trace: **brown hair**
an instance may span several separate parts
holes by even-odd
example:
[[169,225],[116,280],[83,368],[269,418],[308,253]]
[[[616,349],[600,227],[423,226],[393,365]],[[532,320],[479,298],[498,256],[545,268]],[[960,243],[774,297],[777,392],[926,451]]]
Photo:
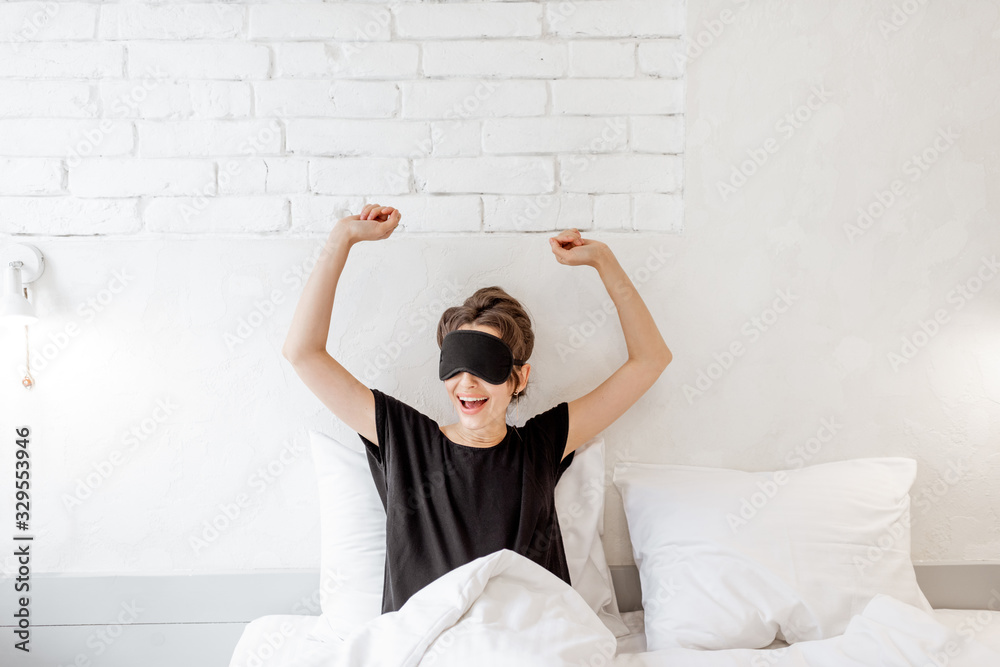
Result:
[[[490,326],[497,330],[501,339],[510,347],[514,358],[526,361],[530,358],[534,342],[534,336],[529,315],[523,305],[499,286],[489,286],[478,289],[459,306],[453,306],[446,309],[439,320],[436,337],[440,349],[446,334],[467,324]],[[515,364],[507,381],[514,380],[516,386],[521,365]],[[524,397],[527,387],[518,394],[519,399]]]

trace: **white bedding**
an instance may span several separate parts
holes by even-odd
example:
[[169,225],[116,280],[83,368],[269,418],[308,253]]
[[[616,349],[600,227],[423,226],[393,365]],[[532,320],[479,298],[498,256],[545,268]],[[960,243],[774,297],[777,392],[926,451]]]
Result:
[[992,667],[1000,665],[1000,611],[935,610],[934,616],[886,595],[876,596],[839,636],[775,649],[705,651],[677,648],[645,653],[641,611],[621,614],[633,633],[616,639],[573,588],[540,566],[511,550],[501,550],[452,570],[414,595],[399,611],[381,615],[352,634],[339,633],[321,616],[266,616],[249,623],[235,650],[230,667],[339,667],[347,665],[415,666],[446,665],[614,665],[618,667],[676,666],[739,667]]

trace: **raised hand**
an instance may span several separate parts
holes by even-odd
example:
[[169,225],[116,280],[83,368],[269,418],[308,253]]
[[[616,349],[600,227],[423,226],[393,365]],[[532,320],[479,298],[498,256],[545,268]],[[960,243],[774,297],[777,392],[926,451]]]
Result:
[[590,239],[584,239],[577,228],[561,231],[557,236],[549,238],[551,250],[560,264],[575,266],[580,265],[587,265],[596,267],[606,253],[611,251],[605,243]]
[[339,220],[337,224],[352,242],[376,240],[381,240],[389,237],[398,225],[402,215],[396,208],[375,204],[369,204],[364,206],[360,214],[348,216]]

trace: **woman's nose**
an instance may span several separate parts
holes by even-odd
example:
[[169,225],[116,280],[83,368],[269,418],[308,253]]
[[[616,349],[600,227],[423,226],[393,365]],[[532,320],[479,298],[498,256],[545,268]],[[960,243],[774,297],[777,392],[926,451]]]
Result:
[[460,384],[467,386],[477,386],[481,384],[482,380],[473,374],[467,371],[460,372]]

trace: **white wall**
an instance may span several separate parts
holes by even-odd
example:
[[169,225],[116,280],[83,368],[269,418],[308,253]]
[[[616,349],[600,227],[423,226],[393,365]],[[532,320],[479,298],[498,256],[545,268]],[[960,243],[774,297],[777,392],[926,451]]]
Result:
[[[449,424],[456,420],[436,375],[434,328],[441,311],[483,285],[500,284],[526,304],[536,324],[531,400],[516,421],[589,391],[625,360],[624,339],[614,318],[588,329],[610,299],[593,269],[558,265],[545,238],[572,226],[610,245],[642,294],[676,357],[655,387],[607,431],[610,470],[616,460],[648,460],[761,470],[796,465],[791,454],[833,418],[837,432],[808,462],[877,455],[911,455],[921,463],[914,495],[914,557],[926,561],[997,559],[1000,551],[997,438],[1000,314],[992,281],[959,310],[948,291],[971,279],[992,250],[997,207],[997,5],[926,6],[885,38],[876,23],[892,6],[865,9],[578,0],[564,3],[6,3],[0,7],[0,31],[9,35],[0,64],[0,244],[27,240],[43,250],[50,265],[32,295],[43,319],[30,330],[36,388],[23,391],[23,334],[0,332],[0,427],[32,426],[36,571],[217,571],[318,566],[317,507],[306,433],[310,427],[357,439],[306,390],[279,351],[311,258],[333,221],[371,201],[399,207],[405,223],[389,240],[354,247],[337,293],[329,348],[356,376]],[[605,545],[612,565],[632,562],[618,492],[608,485]],[[843,229],[896,178],[906,185],[892,207],[851,243]],[[959,138],[917,182],[910,181],[903,163],[951,125]],[[888,357],[939,308],[951,317],[911,360],[894,369]],[[778,148],[735,194],[723,200],[717,186],[754,148]],[[775,125],[822,84],[831,94],[789,137]],[[721,26],[683,72],[683,29],[696,38],[713,18]],[[746,350],[721,374],[711,364],[736,341]],[[792,294],[791,306],[772,321],[768,309],[781,292]],[[701,372],[716,376],[699,396],[691,392]],[[954,485],[942,481],[956,462],[966,469]],[[757,316],[768,323],[756,338],[747,333]],[[204,526],[228,524],[214,540]]]
[[[676,240],[675,279],[685,286],[666,293],[675,359],[659,389],[667,395],[667,444],[642,450],[651,459],[767,470],[802,459],[795,451],[816,437],[809,463],[883,454],[917,458],[918,476],[912,491],[913,559],[928,562],[1000,559],[1000,280],[997,276],[1000,145],[1000,5],[995,2],[928,3],[915,1],[872,3],[755,3],[724,1],[688,4],[688,40],[708,44],[688,62],[685,163],[685,238]],[[704,394],[687,401],[682,390],[735,341],[746,349]],[[756,341],[742,329],[767,310],[779,290],[789,290],[796,299]],[[836,434],[827,442],[819,442],[824,418],[837,420]],[[875,212],[871,222],[859,221],[859,208]],[[718,186],[732,180],[737,184],[735,195]],[[742,185],[732,171],[752,173]],[[747,163],[754,151],[763,165]],[[889,204],[880,215],[879,197]]]
[[[356,439],[305,387],[279,353],[299,292],[332,222],[372,201],[399,207],[405,224],[388,240],[353,250],[336,301],[329,348],[363,381],[419,405],[448,423],[455,420],[437,377],[434,329],[441,312],[484,284],[502,284],[531,308],[538,328],[533,397],[518,422],[572,392],[582,393],[625,359],[622,333],[606,325],[577,352],[560,360],[554,349],[606,296],[593,269],[559,266],[545,240],[556,230],[574,226],[612,242],[630,273],[647,260],[649,246],[682,229],[683,79],[665,55],[683,32],[683,4],[595,2],[569,3],[9,3],[0,5],[4,52],[0,62],[0,231],[3,243],[28,240],[45,252],[49,267],[31,294],[43,319],[31,329],[35,389],[22,390],[24,337],[7,331],[0,347],[3,434],[24,423],[33,428],[35,570],[64,572],[194,570],[311,567],[318,565],[317,504],[306,430],[318,428]],[[603,341],[609,350],[597,368],[577,363]],[[402,341],[399,355],[388,368],[379,353]]]

